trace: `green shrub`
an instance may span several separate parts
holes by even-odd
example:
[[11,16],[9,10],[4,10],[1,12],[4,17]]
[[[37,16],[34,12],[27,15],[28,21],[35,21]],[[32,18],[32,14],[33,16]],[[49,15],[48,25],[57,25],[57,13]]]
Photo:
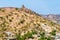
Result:
[[52,30],[51,35],[55,36],[56,34],[56,30]]
[[29,38],[33,38],[32,35],[32,33],[28,32],[29,33],[25,34],[25,37]]
[[25,40],[24,37],[20,36],[22,35],[17,34],[16,36],[17,40]]

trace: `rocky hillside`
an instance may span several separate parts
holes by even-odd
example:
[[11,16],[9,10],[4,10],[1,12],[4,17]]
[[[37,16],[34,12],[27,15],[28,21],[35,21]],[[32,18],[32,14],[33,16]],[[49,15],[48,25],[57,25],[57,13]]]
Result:
[[47,14],[49,15],[44,15],[44,17],[58,24],[60,24],[60,14],[55,14],[57,15],[53,14]]
[[18,33],[22,35],[23,34],[28,32],[35,31],[38,33],[43,32],[51,32],[53,29],[57,31],[58,32],[60,32],[60,25],[57,24],[52,22],[51,21],[44,18],[40,15],[39,15],[33,11],[30,11],[32,10],[25,8],[23,5],[22,8],[18,8],[10,7],[0,8],[0,38],[3,37],[7,36],[3,33],[6,32],[11,32],[15,34],[19,34]]

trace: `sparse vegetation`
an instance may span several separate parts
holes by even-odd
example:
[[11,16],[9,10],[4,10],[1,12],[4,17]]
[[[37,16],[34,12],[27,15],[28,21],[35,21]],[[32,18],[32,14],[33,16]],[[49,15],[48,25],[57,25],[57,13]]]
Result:
[[18,10],[18,8],[14,8],[17,10]]
[[9,22],[12,22],[12,19],[9,19]]
[[20,25],[20,22],[22,24],[26,21],[24,20],[19,20],[21,21],[17,24]]
[[5,10],[0,8],[1,13],[2,12],[5,12]]
[[24,40],[28,38],[29,40],[29,38],[33,38],[32,34],[33,35],[37,33],[35,32],[31,31],[33,32],[28,32],[25,34],[23,35],[25,36],[22,36],[18,34],[19,35],[16,35],[18,40]]
[[[52,22],[45,19],[43,17],[39,16],[40,15],[34,14],[35,12],[31,11],[31,10],[24,7],[21,8],[21,10],[18,10],[18,8],[15,8],[15,9],[13,8],[8,9],[8,11],[4,10],[1,12],[1,15],[0,15],[0,31],[2,31],[2,32],[0,32],[1,34],[0,35],[2,35],[4,38],[3,33],[2,33],[3,31],[8,31],[13,33],[16,34],[17,40],[25,40],[26,38],[27,40],[31,38],[31,39],[34,39],[35,37],[33,37],[34,34],[36,36],[36,38],[38,40],[38,34],[40,38],[39,38],[39,40],[45,40],[46,39],[46,40],[51,40],[51,37],[50,36],[52,35],[55,36],[56,35],[56,31],[59,32],[60,31],[60,26],[58,24],[55,24]],[[46,34],[45,34],[45,28],[42,28],[44,26],[44,27],[48,26],[49,27],[49,29],[51,28],[52,32],[50,34],[52,34],[50,36],[46,36]],[[52,30],[53,29],[56,28],[56,30]],[[22,33],[22,34],[25,34],[22,36],[22,35],[20,35]],[[27,10],[28,12],[25,12]],[[11,11],[10,9],[12,9]],[[58,28],[59,30],[57,30]],[[18,12],[18,11],[20,11]],[[7,13],[7,12],[9,12]],[[15,21],[15,20],[17,20]],[[20,25],[20,24],[22,24]],[[53,28],[53,27],[55,27]],[[0,10],[1,11],[1,10]],[[13,11],[12,11],[13,10]],[[22,10],[22,11],[21,11]],[[6,11],[6,12],[5,11]],[[4,12],[4,13],[3,12]],[[3,13],[3,14],[2,14]],[[6,14],[5,13],[6,13]],[[55,26],[56,25],[56,26]],[[47,29],[47,28],[46,28]],[[50,30],[49,30],[50,31]],[[28,32],[29,31],[29,32]],[[47,31],[48,32],[48,31]],[[23,33],[22,32],[23,32]],[[40,33],[40,34],[39,34]]]
[[16,36],[17,40],[25,40],[21,35],[17,34]]
[[55,36],[56,34],[56,30],[52,30],[51,35]]

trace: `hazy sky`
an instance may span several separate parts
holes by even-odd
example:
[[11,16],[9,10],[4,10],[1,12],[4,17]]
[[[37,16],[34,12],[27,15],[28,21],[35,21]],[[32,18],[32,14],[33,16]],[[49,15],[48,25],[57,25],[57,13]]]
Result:
[[48,13],[55,14],[60,14],[60,0],[0,0],[0,7],[20,7],[24,4],[26,7],[31,9],[32,10],[38,12],[36,13],[45,14],[50,14]]

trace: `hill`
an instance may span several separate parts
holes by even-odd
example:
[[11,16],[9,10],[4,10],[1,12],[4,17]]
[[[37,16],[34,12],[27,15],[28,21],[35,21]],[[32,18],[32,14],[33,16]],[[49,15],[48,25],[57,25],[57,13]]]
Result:
[[42,16],[45,17],[47,19],[51,20],[51,21],[56,23],[59,24],[60,24],[60,14],[50,14]]
[[19,34],[18,33],[22,35],[23,34],[24,36],[24,33],[35,31],[37,34],[42,32],[46,32],[51,33],[49,32],[53,31],[53,29],[57,31],[58,32],[60,32],[60,25],[57,24],[52,22],[53,21],[48,20],[44,18],[40,15],[39,16],[36,12],[32,11],[29,9],[23,6],[21,7],[23,8],[18,8],[10,7],[6,7],[0,8],[0,37],[4,37],[7,36],[3,33],[6,32],[11,32],[15,34]]

